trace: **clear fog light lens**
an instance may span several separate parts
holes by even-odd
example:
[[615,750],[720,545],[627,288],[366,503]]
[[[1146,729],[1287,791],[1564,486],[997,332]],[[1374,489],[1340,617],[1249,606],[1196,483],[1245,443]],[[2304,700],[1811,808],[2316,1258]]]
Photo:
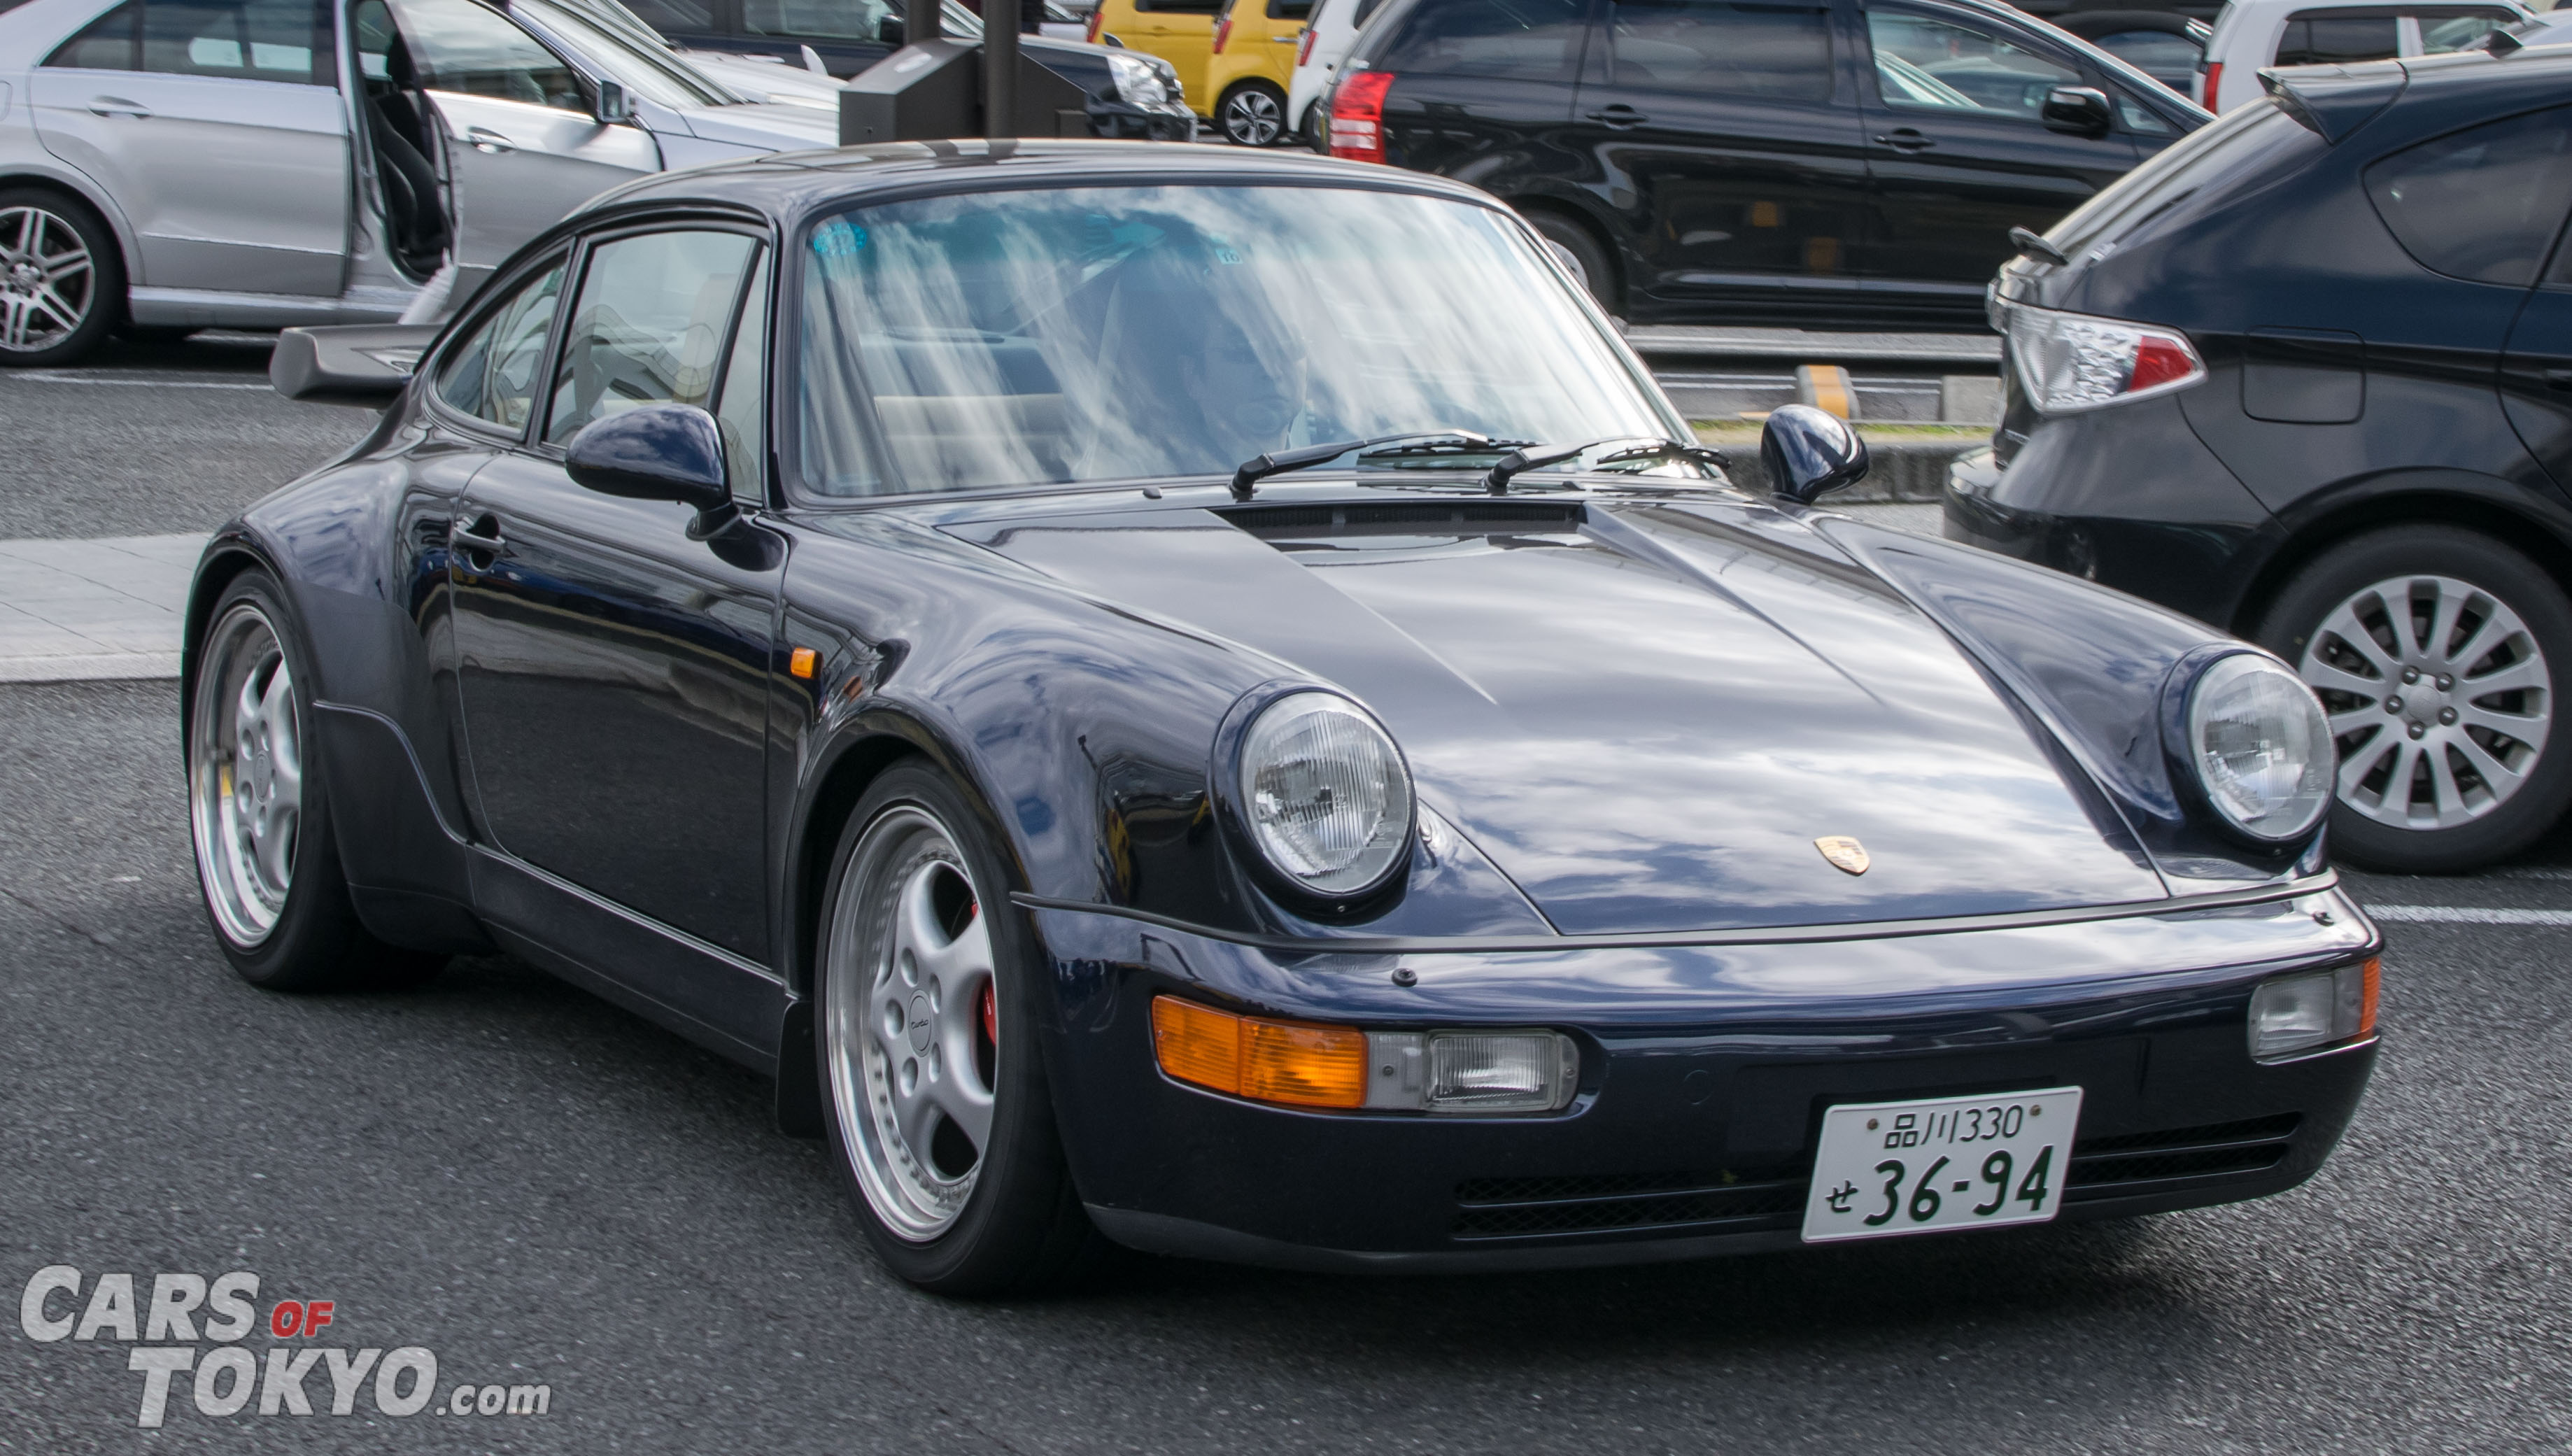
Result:
[[2249,1027],[2250,1051],[2254,1060],[2269,1061],[2318,1047],[2362,1037],[2374,1031],[2380,966],[2376,959],[2332,971],[2282,978],[2258,986],[2251,1000]]
[[1434,1111],[1516,1111],[1553,1110],[1568,1104],[1578,1088],[1581,1058],[1571,1038],[1548,1031],[1489,1032],[1370,1033],[1370,1086],[1366,1103],[1369,1107],[1422,1109]]

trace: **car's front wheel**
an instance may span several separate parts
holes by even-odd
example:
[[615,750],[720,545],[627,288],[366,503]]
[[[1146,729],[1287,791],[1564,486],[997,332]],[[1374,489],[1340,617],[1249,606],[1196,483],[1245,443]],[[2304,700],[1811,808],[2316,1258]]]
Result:
[[1048,1284],[1094,1253],[1099,1243],[1075,1192],[1056,1132],[1035,1031],[1046,985],[1025,921],[1006,901],[1006,861],[953,783],[923,763],[889,769],[870,789],[845,830],[830,879],[817,958],[816,1044],[831,1141],[854,1188],[871,1241],[893,1271],[913,1284],[945,1294],[988,1294]]
[[1217,105],[1216,124],[1228,142],[1238,146],[1265,147],[1275,145],[1286,132],[1285,112],[1287,96],[1275,86],[1263,81],[1247,81],[1230,88]]
[[2533,561],[2490,537],[2450,526],[2405,526],[2359,535],[2323,553],[2291,579],[2266,614],[2257,638],[2295,666],[2323,700],[2339,757],[2330,835],[2334,855],[2366,868],[2399,873],[2449,873],[2472,869],[2522,849],[2552,826],[2572,799],[2572,746],[2553,739],[2554,671],[2572,671],[2572,607],[2561,588]]
[[414,983],[434,973],[447,958],[388,946],[366,931],[354,911],[338,857],[330,802],[316,760],[309,674],[301,641],[276,580],[265,571],[250,570],[232,579],[211,614],[212,624],[193,658],[186,742],[191,826],[202,891],[220,947],[241,976],[266,990],[313,991]]
[[0,365],[43,366],[73,363],[93,351],[105,338],[122,310],[122,260],[107,229],[88,210],[44,189],[0,189]]

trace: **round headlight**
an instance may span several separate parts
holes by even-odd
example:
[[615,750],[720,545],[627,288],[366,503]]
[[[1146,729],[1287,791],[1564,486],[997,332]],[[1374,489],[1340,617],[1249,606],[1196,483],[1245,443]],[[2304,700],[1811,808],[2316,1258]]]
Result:
[[1313,892],[1351,896],[1377,887],[1404,857],[1413,819],[1413,790],[1406,765],[1388,733],[1354,703],[1329,692],[1309,690],[1285,694],[1261,710],[1245,732],[1238,759],[1241,810],[1263,855],[1275,869]]
[[2335,752],[2323,711],[2311,690],[2288,669],[2264,657],[2241,652],[2218,659],[2200,674],[2191,690],[2188,715],[2189,742],[2197,774],[2213,807],[2237,830],[2264,841],[2287,841],[2308,833],[2326,813],[2332,797]]

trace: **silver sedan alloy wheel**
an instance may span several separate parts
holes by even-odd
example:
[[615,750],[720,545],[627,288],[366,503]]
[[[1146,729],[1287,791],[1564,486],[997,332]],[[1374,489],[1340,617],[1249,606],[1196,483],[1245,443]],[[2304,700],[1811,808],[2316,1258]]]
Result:
[[2452,828],[2489,814],[2518,793],[2533,772],[2549,737],[2552,704],[2549,664],[2520,615],[2491,593],[2461,579],[2411,574],[2379,581],[2352,594],[2327,613],[2308,639],[2300,674],[2322,697],[2339,754],[2337,798],[2354,811],[2390,827],[2419,831]]
[[894,1234],[915,1243],[933,1240],[954,1224],[970,1198],[992,1130],[998,1026],[992,946],[983,904],[954,837],[934,815],[912,804],[889,807],[867,830],[844,872],[827,946],[824,1034],[832,1096],[856,1176],[874,1211]]
[[59,345],[79,329],[96,303],[95,268],[89,249],[68,220],[40,206],[18,206],[0,210],[0,352],[35,353]]
[[243,601],[229,610],[208,637],[192,712],[189,761],[192,832],[205,892],[224,935],[240,948],[258,947],[273,932],[287,904],[303,817],[304,738],[291,672],[275,627],[257,606]]
[[1283,111],[1275,97],[1257,87],[1248,87],[1236,92],[1225,102],[1221,122],[1227,139],[1237,144],[1255,147],[1266,147],[1274,144],[1285,131]]

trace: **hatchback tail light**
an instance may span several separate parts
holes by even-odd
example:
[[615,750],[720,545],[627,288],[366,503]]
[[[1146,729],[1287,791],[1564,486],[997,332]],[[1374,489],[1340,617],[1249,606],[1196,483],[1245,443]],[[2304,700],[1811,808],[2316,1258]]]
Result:
[[1212,54],[1219,55],[1224,54],[1233,23],[1232,18],[1228,10],[1213,31]]
[[1395,73],[1380,71],[1361,71],[1344,75],[1331,94],[1329,132],[1330,154],[1337,158],[1383,163],[1386,159],[1382,123],[1383,102]]
[[1088,44],[1098,44],[1103,22],[1103,0],[1102,4],[1091,12],[1087,20],[1085,39]]
[[2038,408],[2047,413],[2077,412],[2169,392],[2204,379],[2207,369],[2189,340],[2179,331],[2005,303],[2001,309],[2010,352],[2022,384]]
[[2208,111],[2215,111],[2217,107],[2221,79],[2224,66],[2223,62],[2211,62],[2206,66],[2205,73],[2203,104]]
[[1299,69],[1308,64],[1316,39],[1316,29],[1311,24],[1302,31],[1298,47],[1295,65]]

